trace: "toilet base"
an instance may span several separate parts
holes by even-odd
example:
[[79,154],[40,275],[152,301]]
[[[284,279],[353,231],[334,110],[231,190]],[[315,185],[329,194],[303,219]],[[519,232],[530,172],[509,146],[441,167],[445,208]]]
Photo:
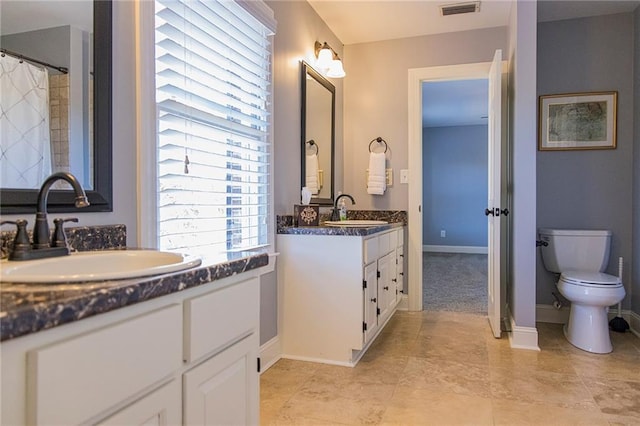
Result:
[[564,334],[568,341],[574,346],[585,351],[593,353],[604,354],[612,352],[613,348],[610,339],[608,321],[608,316],[606,307],[571,304],[569,322],[564,327]]

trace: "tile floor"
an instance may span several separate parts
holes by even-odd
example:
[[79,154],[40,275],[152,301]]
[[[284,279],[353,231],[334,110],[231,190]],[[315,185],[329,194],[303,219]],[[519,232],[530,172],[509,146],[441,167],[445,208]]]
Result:
[[282,359],[261,375],[261,425],[348,425],[353,424],[460,425],[640,425],[640,339],[630,333],[612,333],[614,353],[606,355],[595,355],[576,349],[566,341],[558,324],[538,323],[540,352],[511,349],[507,338],[496,339],[492,337],[485,317],[473,314],[431,311],[419,313],[397,312],[357,366],[352,368]]

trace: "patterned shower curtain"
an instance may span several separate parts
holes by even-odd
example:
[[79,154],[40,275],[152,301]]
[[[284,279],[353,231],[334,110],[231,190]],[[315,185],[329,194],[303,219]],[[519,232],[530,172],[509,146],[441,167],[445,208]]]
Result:
[[47,70],[19,60],[8,55],[2,55],[0,61],[0,187],[31,189],[39,188],[42,182],[52,171],[52,162],[49,119],[49,82]]

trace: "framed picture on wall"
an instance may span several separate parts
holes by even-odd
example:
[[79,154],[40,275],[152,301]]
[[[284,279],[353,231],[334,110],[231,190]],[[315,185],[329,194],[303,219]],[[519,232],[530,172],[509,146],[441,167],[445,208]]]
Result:
[[575,150],[616,149],[617,97],[617,92],[608,92],[544,95],[539,97],[539,123],[538,150]]

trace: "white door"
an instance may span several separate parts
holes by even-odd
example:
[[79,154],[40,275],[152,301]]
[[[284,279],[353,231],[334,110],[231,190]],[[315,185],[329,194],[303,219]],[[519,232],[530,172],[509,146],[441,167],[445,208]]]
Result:
[[504,214],[508,214],[508,210],[502,206],[502,189],[502,91],[501,87],[502,79],[502,50],[496,50],[489,72],[488,137],[488,204],[485,213],[488,219],[488,316],[492,331],[496,338],[501,337],[501,249],[501,224]]
[[[502,116],[502,106],[506,97],[501,88],[504,83],[502,73],[506,71],[501,60],[501,51],[497,50],[493,62],[409,69],[408,100],[409,124],[408,161],[410,176],[409,190],[407,265],[408,306],[410,311],[422,311],[422,152],[422,82],[489,78],[490,85],[489,124],[489,203],[486,208],[495,214],[495,208],[499,208],[501,215],[496,219],[493,215],[489,215],[489,241],[488,252],[496,256],[490,257],[489,274],[489,292],[488,311],[492,328],[497,338],[500,334],[500,326],[501,306],[505,305],[503,282],[507,263],[502,256],[507,255],[506,236],[507,222],[501,213],[507,207],[506,185],[500,182],[506,182],[508,175],[505,165],[508,157],[505,153],[507,149],[506,139],[499,136],[505,134]],[[496,182],[492,190],[492,182]]]

